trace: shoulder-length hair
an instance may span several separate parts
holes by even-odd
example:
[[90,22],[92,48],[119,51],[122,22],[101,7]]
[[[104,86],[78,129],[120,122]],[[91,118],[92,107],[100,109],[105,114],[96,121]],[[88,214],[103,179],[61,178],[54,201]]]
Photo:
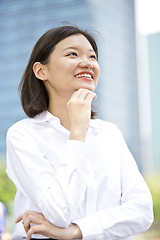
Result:
[[[19,89],[22,107],[27,116],[32,118],[38,114],[48,109],[49,101],[48,95],[43,82],[36,77],[33,71],[33,66],[35,62],[39,62],[42,64],[47,64],[50,55],[53,51],[57,43],[71,35],[77,34],[81,34],[85,36],[90,43],[98,58],[98,50],[96,42],[92,35],[85,31],[74,26],[62,26],[60,27],[54,28],[48,31],[43,35],[40,38],[36,43],[32,51],[30,58],[19,85]],[[94,118],[96,114],[94,111],[91,111],[91,118]]]

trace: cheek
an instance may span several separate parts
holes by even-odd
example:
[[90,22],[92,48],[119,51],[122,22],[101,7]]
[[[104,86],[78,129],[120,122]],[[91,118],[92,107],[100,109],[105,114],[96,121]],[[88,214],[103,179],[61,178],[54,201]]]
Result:
[[58,65],[57,66],[55,70],[56,74],[57,75],[61,76],[65,76],[67,79],[67,75],[68,77],[72,74],[73,74],[75,67],[75,66],[72,62],[70,63],[66,62],[68,63],[64,62],[66,63],[62,63]]
[[64,70],[64,64],[60,62],[59,64],[55,64],[54,68],[54,72],[57,74],[58,73],[62,73]]
[[100,72],[101,70],[99,64],[97,62],[97,65],[95,67],[96,77],[98,82],[99,75],[100,77]]
[[64,68],[64,70],[70,72],[68,71],[72,71],[77,67],[78,63],[78,60],[77,62],[74,58],[74,60],[70,59],[71,60],[67,61],[63,64]]

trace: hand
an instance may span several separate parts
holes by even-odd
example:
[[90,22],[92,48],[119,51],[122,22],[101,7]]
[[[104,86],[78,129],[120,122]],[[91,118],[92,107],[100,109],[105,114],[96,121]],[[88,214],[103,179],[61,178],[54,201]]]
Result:
[[[32,211],[26,211],[26,212],[22,214],[16,219],[15,223],[17,223],[21,221],[22,219],[22,223],[27,234],[27,239],[30,240],[33,233],[34,234],[40,234],[45,236],[51,238],[62,240],[72,240],[76,238],[82,238],[82,236],[81,232],[79,228],[76,224],[70,224],[68,228],[63,228],[57,227],[49,222],[42,214]],[[31,225],[31,224],[37,224],[32,226]]]
[[89,122],[91,115],[91,104],[92,100],[97,98],[96,94],[89,90],[85,89],[80,89],[74,93],[71,97],[67,104],[70,118],[71,125],[71,129],[70,140],[76,140],[85,141],[86,134],[89,126]]

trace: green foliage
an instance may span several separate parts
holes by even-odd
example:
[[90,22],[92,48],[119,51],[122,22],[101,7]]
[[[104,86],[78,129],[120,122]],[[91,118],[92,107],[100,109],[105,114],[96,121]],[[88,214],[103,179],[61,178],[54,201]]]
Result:
[[8,177],[6,173],[6,168],[5,166],[1,166],[0,169],[0,201],[4,203],[8,211],[10,203],[13,201],[16,191],[16,189],[14,185]]
[[152,195],[153,201],[153,206],[155,221],[160,221],[160,174],[156,175],[155,175],[151,177],[147,180],[147,183],[150,189]]
[[142,234],[138,235],[134,238],[136,240],[143,239],[147,240],[156,239],[158,240],[160,236],[160,201],[160,174],[156,174],[146,179],[146,181],[150,189],[152,195],[153,201],[154,220],[154,221],[150,229],[146,232]]

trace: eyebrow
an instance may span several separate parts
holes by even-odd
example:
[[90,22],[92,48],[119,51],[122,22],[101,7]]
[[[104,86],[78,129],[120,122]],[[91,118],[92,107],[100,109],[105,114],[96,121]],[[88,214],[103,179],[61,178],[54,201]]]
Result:
[[[71,47],[68,47],[62,50],[64,51],[68,49],[79,50],[79,48],[78,47],[74,47],[70,46]],[[87,50],[89,51],[92,52],[96,52],[92,49]]]

